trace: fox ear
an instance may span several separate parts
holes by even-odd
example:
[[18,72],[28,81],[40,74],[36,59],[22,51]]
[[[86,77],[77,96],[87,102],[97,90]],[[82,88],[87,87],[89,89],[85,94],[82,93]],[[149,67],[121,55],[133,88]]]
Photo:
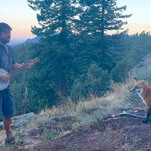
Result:
[[135,81],[139,81],[138,80],[135,76],[134,79]]

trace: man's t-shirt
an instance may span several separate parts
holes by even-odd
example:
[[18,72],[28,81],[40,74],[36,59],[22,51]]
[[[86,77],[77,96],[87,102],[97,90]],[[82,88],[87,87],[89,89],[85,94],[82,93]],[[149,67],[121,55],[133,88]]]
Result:
[[15,63],[15,61],[14,56],[12,50],[12,48],[7,45],[6,47],[5,47],[1,45],[0,46],[0,68],[2,68],[8,71],[8,72],[11,71],[13,63],[14,65]]

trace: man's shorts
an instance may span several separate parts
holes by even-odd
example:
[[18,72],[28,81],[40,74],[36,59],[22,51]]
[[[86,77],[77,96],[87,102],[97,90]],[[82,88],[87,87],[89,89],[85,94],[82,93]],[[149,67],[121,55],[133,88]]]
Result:
[[8,88],[7,88],[4,90],[0,91],[0,119],[2,119],[2,115],[5,117],[11,117],[15,115],[16,113],[15,100],[11,90],[9,86]]

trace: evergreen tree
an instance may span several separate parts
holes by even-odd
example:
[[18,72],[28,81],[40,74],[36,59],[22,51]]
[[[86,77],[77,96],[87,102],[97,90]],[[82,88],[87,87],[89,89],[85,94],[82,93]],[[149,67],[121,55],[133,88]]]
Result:
[[[29,4],[29,5],[32,9],[36,11],[40,10],[39,15],[38,13],[37,17],[40,27],[33,27],[32,30],[33,33],[39,36],[44,36],[43,44],[44,43],[46,43],[45,50],[41,50],[46,54],[50,54],[46,56],[42,55],[42,60],[44,60],[45,64],[45,69],[51,68],[53,71],[50,77],[48,78],[54,78],[52,82],[53,88],[58,94],[62,94],[65,97],[68,92],[67,88],[69,84],[68,79],[72,79],[68,76],[72,72],[71,70],[73,54],[72,49],[70,43],[72,42],[72,38],[73,30],[75,33],[76,29],[76,23],[77,19],[74,17],[76,16],[78,12],[77,13],[78,8],[76,8],[77,1],[73,0],[52,0],[54,1],[46,0],[28,0]],[[57,32],[58,33],[55,37],[54,34]],[[46,70],[46,73],[48,73],[48,70]],[[45,57],[50,57],[46,59]],[[53,49],[52,47],[51,45],[53,45]]]
[[44,36],[48,37],[56,33],[59,33],[59,37],[62,42],[65,42],[70,35],[73,31],[76,31],[76,23],[77,19],[74,17],[76,16],[78,12],[78,8],[76,8],[77,1],[75,0],[42,0],[44,1],[38,0],[28,0],[29,4],[30,7],[34,10],[39,12],[37,15],[37,19],[40,26],[41,27],[35,27],[37,26],[32,27],[32,32],[37,35],[40,36],[44,35]]
[[122,26],[128,23],[122,19],[124,19],[129,17],[132,15],[125,15],[121,14],[126,10],[126,6],[118,7],[117,6],[116,0],[80,0],[80,2],[83,7],[84,11],[82,15],[81,16],[81,22],[82,20],[81,28],[82,30],[87,32],[89,34],[97,35],[101,37],[102,40],[104,36],[107,31],[119,30],[122,29]]
[[[33,91],[30,95],[31,102],[30,104],[34,111],[38,111],[46,107],[50,107],[57,102],[55,101],[63,98],[71,94],[71,88],[74,82],[79,76],[82,73],[84,78],[86,74],[91,63],[94,62],[98,65],[98,68],[102,67],[100,72],[104,73],[104,71],[109,70],[113,67],[114,42],[112,36],[105,36],[105,32],[109,30],[118,30],[124,23],[123,21],[120,25],[120,21],[115,22],[116,19],[129,16],[122,16],[118,15],[115,17],[115,12],[119,12],[111,5],[115,1],[96,1],[98,0],[91,1],[81,0],[80,3],[76,0],[28,0],[30,6],[33,10],[38,11],[37,18],[40,27],[32,26],[32,32],[39,36],[43,36],[38,45],[36,51],[32,55],[36,57],[39,56],[41,61],[36,67],[36,71],[31,72],[31,77],[28,78],[28,88]],[[88,86],[90,87],[94,84],[92,83]],[[103,89],[99,89],[99,91],[104,91]],[[88,34],[84,34],[85,30]],[[103,3],[105,5],[100,5]],[[123,9],[121,8],[119,11]]]
[[122,19],[124,19],[129,17],[132,15],[123,15],[123,11],[126,10],[126,6],[118,7],[117,8],[116,0],[80,0],[80,3],[83,7],[83,14],[79,17],[81,17],[81,26],[78,27],[81,29],[82,34],[89,34],[98,39],[98,41],[96,47],[98,47],[97,50],[99,47],[99,57],[101,61],[101,62],[100,66],[105,70],[111,71],[114,65],[113,56],[115,56],[114,51],[116,51],[112,49],[113,45],[117,42],[110,36],[106,34],[110,31],[116,30],[117,31],[121,29],[122,29],[123,24],[124,25],[128,23]]

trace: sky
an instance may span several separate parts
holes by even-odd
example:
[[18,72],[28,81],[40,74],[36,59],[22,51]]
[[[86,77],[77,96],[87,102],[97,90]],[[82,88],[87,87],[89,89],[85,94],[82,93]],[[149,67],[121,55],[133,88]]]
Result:
[[[12,33],[12,40],[16,40],[21,39],[19,40],[23,41],[29,38],[33,38],[36,36],[31,33],[31,26],[38,25],[38,23],[36,17],[36,12],[31,9],[28,5],[27,0],[0,0],[0,22],[5,22],[7,23],[13,28]],[[147,32],[151,32],[151,0],[117,0],[117,4],[118,6],[122,6],[126,5],[127,6],[127,10],[122,13],[125,14],[133,14],[131,17],[126,19],[127,22],[128,20],[128,24],[124,26],[125,29],[129,29],[128,34],[133,34],[140,33],[144,31]]]
[[147,32],[151,32],[151,0],[117,0],[117,4],[118,6],[122,6],[126,5],[127,7],[126,12],[125,10],[124,14],[132,14],[132,16],[131,17],[126,19],[127,22],[128,20],[128,24],[123,28],[127,29],[128,27],[129,31],[128,33],[131,35],[132,34],[140,33],[144,31]]
[[29,38],[33,38],[36,36],[32,34],[31,30],[31,26],[37,25],[38,23],[36,17],[36,12],[31,9],[28,5],[28,4],[27,0],[0,0],[0,22],[4,22],[9,24],[12,28],[12,40],[18,40],[23,41]]

